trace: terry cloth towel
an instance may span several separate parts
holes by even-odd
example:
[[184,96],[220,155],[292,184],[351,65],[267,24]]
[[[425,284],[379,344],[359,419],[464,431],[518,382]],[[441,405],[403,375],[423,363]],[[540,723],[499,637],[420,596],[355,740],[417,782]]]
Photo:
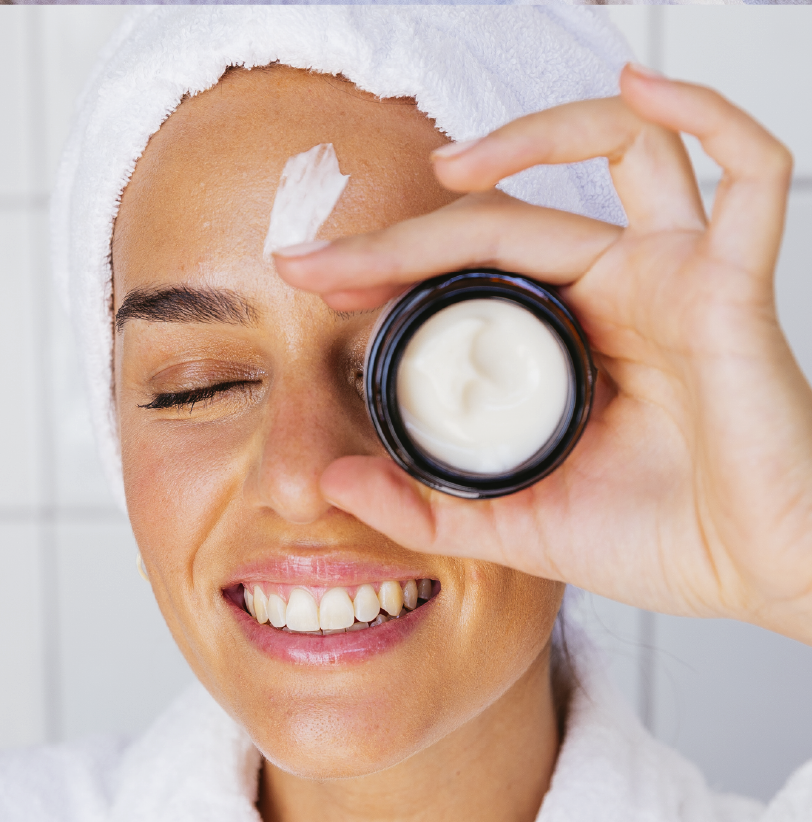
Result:
[[[121,195],[147,142],[185,96],[211,88],[229,66],[259,67],[276,62],[323,73],[344,75],[362,89],[383,97],[410,96],[453,141],[480,136],[519,116],[569,101],[616,94],[619,71],[631,55],[624,41],[604,18],[590,9],[561,7],[387,7],[200,6],[140,8],[132,12],[108,44],[80,99],[52,201],[53,265],[58,286],[78,334],[88,383],[91,415],[105,471],[122,508],[125,503],[112,401],[111,234]],[[504,181],[503,190],[525,200],[622,224],[624,215],[602,158],[581,164],[536,168]]]
[[[187,692],[135,742],[124,745],[105,740],[0,755],[0,819],[7,822],[261,822],[255,806],[261,757],[246,734],[198,683]],[[549,791],[545,797],[535,822],[809,822],[812,812],[812,761],[798,770],[768,807],[748,798],[712,793],[695,766],[651,737],[616,694],[596,657],[581,650],[576,653],[575,666],[579,680],[570,704],[565,735]]]

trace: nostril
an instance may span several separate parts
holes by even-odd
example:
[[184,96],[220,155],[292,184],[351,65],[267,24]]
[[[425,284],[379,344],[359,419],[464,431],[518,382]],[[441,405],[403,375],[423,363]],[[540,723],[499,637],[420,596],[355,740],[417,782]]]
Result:
[[262,445],[258,461],[246,477],[246,495],[254,505],[271,510],[286,522],[296,526],[312,525],[326,515],[332,507],[322,495],[320,481],[325,468],[342,454],[333,439],[338,434],[329,423],[333,420],[320,419],[317,426],[313,420],[314,408],[295,414],[292,408],[271,421],[272,430],[267,435]]
[[311,525],[316,522],[328,512],[332,507],[322,495],[319,483],[319,475],[314,475],[311,483],[303,477],[287,478],[277,476],[266,493],[266,502],[276,513],[290,524],[304,526]]

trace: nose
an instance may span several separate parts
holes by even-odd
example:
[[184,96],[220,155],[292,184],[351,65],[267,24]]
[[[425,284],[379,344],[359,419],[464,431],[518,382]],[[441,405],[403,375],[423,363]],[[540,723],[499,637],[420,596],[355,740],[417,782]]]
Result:
[[338,457],[350,454],[370,453],[371,429],[359,398],[345,391],[326,373],[315,379],[311,371],[310,380],[289,376],[280,379],[272,386],[263,425],[256,435],[254,460],[246,480],[246,491],[252,504],[272,509],[278,516],[293,524],[310,524],[325,515],[331,507],[321,494],[319,480],[325,468]]

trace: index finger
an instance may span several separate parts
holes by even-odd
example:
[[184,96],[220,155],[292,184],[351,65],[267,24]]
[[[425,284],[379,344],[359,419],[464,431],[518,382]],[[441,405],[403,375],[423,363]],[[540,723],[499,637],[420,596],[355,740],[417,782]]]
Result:
[[337,310],[354,310],[376,306],[400,291],[404,286],[442,272],[482,266],[520,272],[548,283],[569,284],[582,275],[622,232],[617,226],[567,212],[533,206],[495,190],[484,194],[469,195],[431,213],[410,219],[372,233],[341,238],[323,249],[304,256],[289,256],[289,249],[281,249],[274,256],[278,274],[293,286],[320,293],[330,306]]
[[706,153],[723,168],[723,176],[716,193],[708,237],[710,251],[716,257],[765,279],[772,278],[783,231],[783,222],[792,171],[792,156],[785,146],[751,116],[710,88],[672,80],[659,76],[641,76],[636,72],[626,72],[622,79],[623,94],[633,108],[643,116],[672,129],[689,133],[697,137]]
[[631,228],[646,232],[674,229],[701,230],[705,223],[704,210],[689,158],[678,134],[642,118],[620,97],[578,101],[558,106],[514,120],[478,141],[444,146],[433,153],[436,174],[443,185],[454,191],[480,191],[488,189],[504,178],[535,165],[573,163],[599,157],[608,157],[610,172]]

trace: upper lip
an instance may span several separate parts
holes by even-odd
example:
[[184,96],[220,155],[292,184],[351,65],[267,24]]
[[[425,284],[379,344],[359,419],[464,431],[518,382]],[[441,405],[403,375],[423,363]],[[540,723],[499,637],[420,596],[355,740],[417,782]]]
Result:
[[323,553],[310,549],[307,553],[296,553],[294,548],[291,553],[272,557],[267,557],[244,564],[233,572],[229,581],[225,583],[224,588],[240,583],[246,584],[268,582],[307,586],[325,586],[329,587],[358,585],[374,581],[419,579],[433,576],[424,569],[399,563],[378,562],[363,558],[356,553],[326,549]]

